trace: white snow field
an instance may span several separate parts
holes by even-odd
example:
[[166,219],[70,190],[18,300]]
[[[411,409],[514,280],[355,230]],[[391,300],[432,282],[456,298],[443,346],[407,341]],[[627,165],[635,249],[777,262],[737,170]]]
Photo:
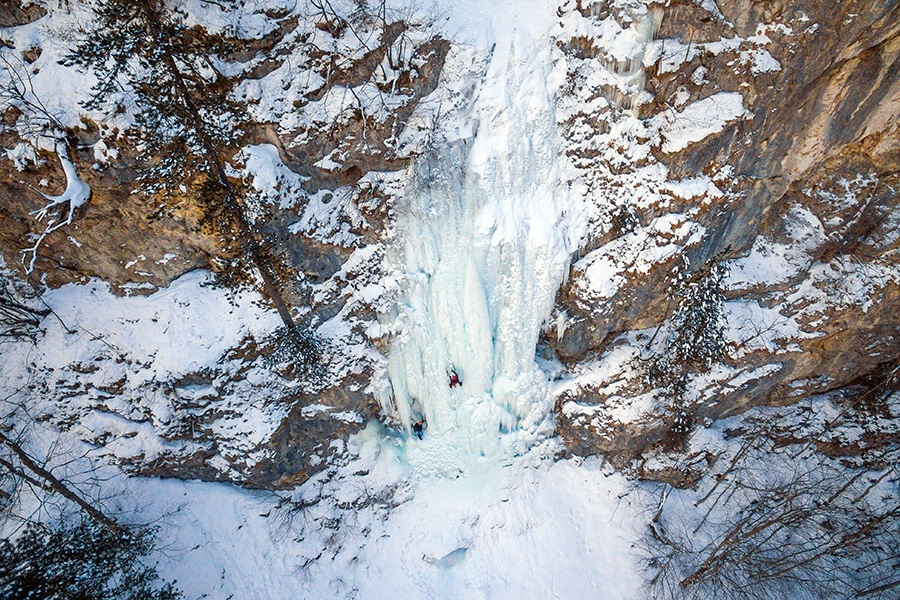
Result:
[[405,503],[387,508],[366,503],[373,500],[361,494],[378,492],[379,478],[402,477],[408,467],[390,451],[370,473],[378,477],[350,477],[329,489],[330,496],[348,507],[341,509],[324,500],[289,523],[270,496],[218,484],[150,480],[134,481],[142,498],[154,497],[170,511],[160,521],[163,528],[160,570],[165,577],[176,579],[188,598],[352,598],[369,599],[422,598],[624,599],[634,596],[639,584],[631,558],[630,535],[624,532],[635,514],[622,477],[596,460],[533,463],[517,461],[458,478],[441,477],[405,479],[397,493]]

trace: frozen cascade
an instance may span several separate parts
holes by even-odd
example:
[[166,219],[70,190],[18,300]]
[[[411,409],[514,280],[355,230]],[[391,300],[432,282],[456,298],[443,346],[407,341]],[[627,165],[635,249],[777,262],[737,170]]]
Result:
[[[566,182],[564,160],[560,157],[549,49],[539,53],[534,41],[519,34],[506,51],[495,50],[474,107],[478,133],[468,138],[438,143],[415,164],[413,182],[398,208],[399,240],[390,258],[406,282],[394,314],[385,317],[398,332],[390,346],[388,371],[393,397],[383,399],[386,410],[394,410],[408,432],[414,419],[423,418],[428,425],[423,441],[411,436],[405,450],[411,466],[424,473],[450,473],[469,470],[481,460],[520,453],[552,430],[552,412],[547,398],[546,379],[534,360],[540,329],[550,314],[556,292],[567,271],[570,252],[582,235]],[[457,371],[463,385],[449,387],[449,369]]]

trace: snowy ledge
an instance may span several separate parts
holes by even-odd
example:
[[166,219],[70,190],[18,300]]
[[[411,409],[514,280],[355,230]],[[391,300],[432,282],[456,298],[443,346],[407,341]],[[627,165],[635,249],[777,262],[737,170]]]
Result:
[[667,111],[652,117],[649,123],[652,129],[658,130],[662,143],[661,148],[663,152],[668,154],[678,152],[697,142],[701,141],[711,135],[723,131],[726,125],[745,116],[747,112],[743,105],[743,96],[736,92],[721,92],[695,102],[687,106],[681,112]]

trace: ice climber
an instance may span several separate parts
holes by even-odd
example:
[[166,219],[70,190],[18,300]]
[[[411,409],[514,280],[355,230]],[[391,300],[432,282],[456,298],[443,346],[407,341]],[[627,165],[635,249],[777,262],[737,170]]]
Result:
[[451,369],[449,373],[449,384],[451,388],[458,386],[461,386],[461,382],[458,375],[454,369]]
[[424,430],[426,427],[424,420],[420,420],[413,423],[412,427],[413,431],[419,440],[423,440]]

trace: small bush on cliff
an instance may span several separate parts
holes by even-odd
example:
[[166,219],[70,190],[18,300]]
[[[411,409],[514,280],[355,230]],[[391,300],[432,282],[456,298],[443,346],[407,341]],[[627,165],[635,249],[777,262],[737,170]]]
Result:
[[670,321],[669,333],[662,352],[651,357],[643,366],[645,384],[654,388],[662,388],[672,403],[672,424],[670,430],[673,443],[684,439],[692,431],[694,423],[693,410],[686,396],[690,373],[706,373],[714,363],[724,358],[727,352],[727,345],[724,334],[723,282],[728,270],[721,262],[714,260],[699,270],[682,284],[678,292],[680,299],[675,313]]
[[681,299],[671,322],[671,332],[667,340],[665,357],[669,364],[681,366],[697,372],[705,372],[726,354],[727,347],[724,337],[724,313],[722,287],[728,269],[719,262],[714,262],[699,271],[683,285],[680,293]]
[[273,369],[290,378],[301,380],[311,385],[316,386],[323,382],[327,374],[327,368],[323,360],[323,342],[310,329],[296,325],[290,328],[280,328],[263,342],[263,351],[266,356],[267,364]]

